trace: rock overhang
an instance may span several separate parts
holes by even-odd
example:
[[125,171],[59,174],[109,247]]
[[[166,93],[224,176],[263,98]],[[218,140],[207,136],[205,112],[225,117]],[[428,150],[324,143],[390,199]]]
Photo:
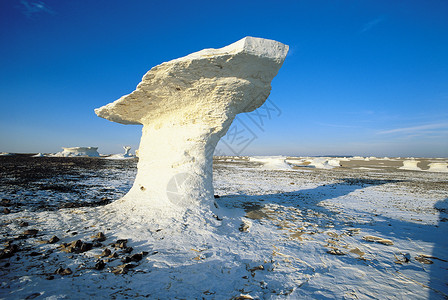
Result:
[[[233,111],[232,106],[240,106],[235,110],[242,112],[252,111],[262,105],[269,94],[271,89],[270,82],[277,74],[288,52],[288,46],[272,40],[250,37],[246,37],[228,46],[217,49],[205,49],[177,59],[166,62],[154,67],[145,74],[135,91],[113,102],[95,110],[97,115],[108,120],[124,124],[151,124],[176,115],[176,121],[183,122],[203,122],[218,126],[227,118],[225,111]],[[227,93],[229,101],[224,100]]]

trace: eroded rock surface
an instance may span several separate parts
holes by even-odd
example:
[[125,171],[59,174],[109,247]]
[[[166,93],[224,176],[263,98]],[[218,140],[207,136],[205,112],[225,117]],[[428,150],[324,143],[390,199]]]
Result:
[[138,172],[133,187],[120,203],[137,211],[148,209],[170,215],[183,214],[187,211],[192,212],[216,212],[212,182],[212,158],[214,150],[220,138],[225,135],[236,115],[240,113],[253,111],[264,103],[270,93],[272,80],[278,72],[288,52],[288,46],[272,40],[247,37],[221,49],[207,49],[156,66],[146,73],[134,92],[124,96],[114,102],[95,110],[97,115],[111,121],[126,124],[143,124],[143,129],[139,152]]

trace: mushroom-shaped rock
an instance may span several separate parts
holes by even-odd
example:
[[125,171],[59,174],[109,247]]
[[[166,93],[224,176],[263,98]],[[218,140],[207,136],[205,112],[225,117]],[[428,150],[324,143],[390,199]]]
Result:
[[131,146],[125,146],[123,147],[125,151],[126,152],[122,155],[125,157],[131,157],[134,155],[130,154]]
[[240,113],[253,111],[264,103],[270,93],[272,80],[278,72],[288,52],[288,46],[276,41],[260,38],[246,37],[228,46],[218,49],[207,49],[155,66],[144,75],[142,81],[132,93],[95,110],[97,116],[123,124],[143,124],[139,153],[138,170],[133,187],[119,202],[133,209],[142,210],[147,209],[169,215],[188,212],[216,212],[212,181],[212,160],[214,150],[220,138],[225,135],[236,115]]

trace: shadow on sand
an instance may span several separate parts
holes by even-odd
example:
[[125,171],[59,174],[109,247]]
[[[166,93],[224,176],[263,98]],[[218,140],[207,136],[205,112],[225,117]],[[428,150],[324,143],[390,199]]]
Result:
[[[335,225],[333,229],[342,231],[348,228],[359,227],[364,228],[368,227],[383,236],[418,242],[432,243],[432,250],[420,248],[422,255],[428,260],[426,265],[412,264],[404,265],[410,270],[417,269],[421,271],[422,267],[429,275],[429,282],[420,282],[404,277],[410,281],[428,290],[428,299],[448,299],[448,242],[448,199],[437,202],[434,208],[439,211],[440,218],[437,225],[423,224],[390,218],[369,212],[352,210],[363,216],[364,222],[358,223],[352,220],[337,220],[337,212],[321,202],[348,195],[357,190],[369,187],[399,182],[399,180],[379,180],[347,178],[338,183],[319,186],[315,188],[275,194],[255,195],[231,195],[220,197],[219,204],[226,207],[236,207],[243,208],[247,214],[255,212],[256,220],[267,216],[262,213],[263,209],[273,204],[286,208],[297,208],[302,211],[311,210],[326,215],[325,219],[314,218],[313,221],[320,227],[324,227],[330,218],[330,224]],[[415,262],[419,254],[415,250],[412,254],[411,261]],[[402,297],[397,293],[398,298]],[[389,275],[385,272],[384,276]]]

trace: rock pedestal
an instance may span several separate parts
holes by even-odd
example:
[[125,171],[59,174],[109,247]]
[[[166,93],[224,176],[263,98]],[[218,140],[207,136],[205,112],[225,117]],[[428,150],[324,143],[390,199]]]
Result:
[[216,205],[213,198],[212,171],[212,159],[214,150],[220,138],[225,135],[229,127],[237,114],[252,111],[261,106],[270,94],[271,82],[278,72],[288,52],[288,46],[272,40],[247,37],[221,49],[207,49],[158,65],[146,73],[134,92],[124,96],[114,102],[95,110],[96,114],[108,120],[124,124],[143,124],[143,129],[139,152],[138,172],[133,187],[121,201],[126,206],[139,210],[147,208],[158,211],[165,215],[182,214],[187,211],[216,212]]

